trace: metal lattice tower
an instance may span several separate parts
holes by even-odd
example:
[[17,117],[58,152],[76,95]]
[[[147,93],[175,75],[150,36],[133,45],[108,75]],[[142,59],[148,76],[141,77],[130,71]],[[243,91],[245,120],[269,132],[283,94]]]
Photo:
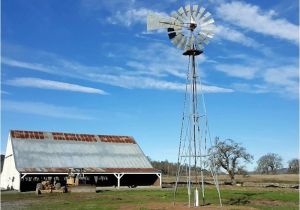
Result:
[[[186,182],[189,207],[193,206],[199,206],[199,191],[201,189],[202,205],[206,205],[205,196],[205,173],[212,176],[219,197],[220,205],[222,206],[219,187],[215,165],[208,151],[208,143],[212,144],[208,124],[208,120],[199,72],[197,69],[196,57],[203,54],[204,44],[208,44],[210,39],[214,37],[214,21],[209,12],[203,7],[196,5],[188,5],[184,7],[180,7],[178,11],[172,12],[170,17],[166,17],[155,14],[149,14],[147,20],[147,30],[167,29],[169,38],[175,46],[184,51],[183,54],[189,58],[184,106],[180,136],[180,140],[178,154],[178,162],[176,180],[174,191],[174,205],[176,200],[176,195],[181,177],[186,176]],[[202,100],[199,102],[199,96]]]

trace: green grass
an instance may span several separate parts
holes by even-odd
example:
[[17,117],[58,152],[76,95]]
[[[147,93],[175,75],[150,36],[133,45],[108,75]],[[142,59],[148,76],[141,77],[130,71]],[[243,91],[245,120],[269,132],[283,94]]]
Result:
[[[164,203],[173,203],[173,191],[169,189],[150,189],[146,190],[137,189],[135,190],[105,191],[97,193],[70,193],[62,194],[60,193],[44,194],[37,196],[33,193],[14,193],[2,194],[2,209],[67,209],[103,209],[111,210],[126,206],[138,207],[137,209],[152,209],[146,206],[150,204],[152,205]],[[247,206],[265,210],[271,210],[298,209],[299,198],[298,191],[294,190],[274,189],[267,189],[262,190],[258,188],[243,188],[232,187],[221,189],[222,200],[226,207],[233,203],[235,205],[233,209],[239,209],[239,206]],[[206,189],[206,202],[214,205],[218,205],[218,196],[214,188],[210,187]],[[186,189],[181,188],[178,190],[176,202],[180,203],[186,203],[187,201]]]

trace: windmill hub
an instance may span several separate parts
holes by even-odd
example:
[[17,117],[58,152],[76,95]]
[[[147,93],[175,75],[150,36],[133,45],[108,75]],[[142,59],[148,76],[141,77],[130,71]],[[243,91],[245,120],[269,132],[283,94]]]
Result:
[[192,32],[193,31],[197,28],[197,24],[192,16],[190,18],[189,28]]
[[195,23],[190,23],[190,27],[189,27],[191,31],[195,31],[193,30],[197,28],[197,24]]

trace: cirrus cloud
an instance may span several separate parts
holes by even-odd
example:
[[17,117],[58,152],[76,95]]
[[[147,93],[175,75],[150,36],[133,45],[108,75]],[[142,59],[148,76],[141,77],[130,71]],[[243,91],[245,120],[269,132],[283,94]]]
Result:
[[275,18],[275,12],[271,10],[272,11],[266,12],[261,10],[258,6],[242,2],[234,1],[233,2],[220,4],[220,5],[217,9],[217,14],[221,17],[226,21],[243,28],[259,33],[272,36],[276,38],[279,38],[287,40],[297,44],[299,43],[299,26],[295,25],[296,24],[291,23],[284,19]]
[[56,118],[68,119],[87,120],[91,120],[94,118],[89,114],[86,112],[89,110],[82,110],[75,107],[69,107],[59,106],[51,104],[41,102],[23,101],[6,100],[4,101],[3,102],[2,109],[5,111],[22,113],[27,114],[31,114],[49,117]]
[[108,95],[105,91],[98,89],[69,83],[61,82],[49,80],[40,79],[40,78],[23,77],[21,78],[16,78],[8,81],[4,83],[6,84],[19,87],[30,87],[44,89],[60,90],[67,91],[77,92],[95,94]]

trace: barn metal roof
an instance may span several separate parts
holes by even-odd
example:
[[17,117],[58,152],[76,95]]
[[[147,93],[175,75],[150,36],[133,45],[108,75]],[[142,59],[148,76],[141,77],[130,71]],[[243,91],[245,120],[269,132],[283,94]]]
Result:
[[[158,171],[157,169],[151,168],[84,168],[82,171],[82,173],[157,173]],[[18,172],[25,173],[68,173],[70,168],[22,168],[18,169],[21,170]],[[72,170],[73,172],[75,171],[73,170]]]
[[15,130],[10,132],[10,136],[12,143],[16,167],[19,172],[26,173],[62,173],[67,172],[69,168],[83,168],[86,173],[133,172],[158,172],[152,166],[136,142],[133,137],[125,136],[94,135],[50,132],[24,131],[17,131]]

